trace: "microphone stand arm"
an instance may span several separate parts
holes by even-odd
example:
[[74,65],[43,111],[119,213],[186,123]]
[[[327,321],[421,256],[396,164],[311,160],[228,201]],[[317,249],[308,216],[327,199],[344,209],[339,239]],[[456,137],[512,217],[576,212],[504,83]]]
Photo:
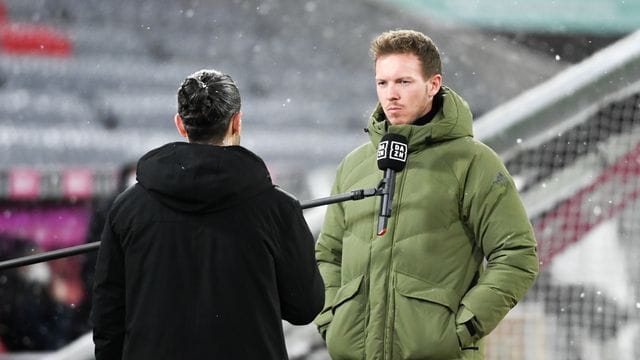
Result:
[[[94,251],[98,249],[100,245],[100,241],[97,241],[55,250],[2,261],[0,261],[0,271],[12,268],[20,267],[48,261]],[[380,195],[380,185],[376,190],[375,188],[354,190],[350,192],[309,201],[301,203],[301,208],[304,209],[351,200],[359,200],[373,196]]]
[[380,195],[379,188],[374,188],[354,190],[350,192],[322,198],[301,203],[302,209],[305,209],[324,205],[347,201],[352,200],[360,200],[369,197],[373,196]]

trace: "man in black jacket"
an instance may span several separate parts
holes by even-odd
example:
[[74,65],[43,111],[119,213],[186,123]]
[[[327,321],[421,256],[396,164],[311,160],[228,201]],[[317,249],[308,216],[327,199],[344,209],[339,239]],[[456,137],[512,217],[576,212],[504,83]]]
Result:
[[282,318],[295,325],[310,323],[323,307],[324,287],[315,263],[313,238],[304,219],[299,202],[273,185],[265,165],[258,156],[240,146],[241,119],[239,91],[231,77],[214,70],[203,70],[188,76],[178,91],[178,114],[174,117],[178,132],[189,141],[170,143],[146,153],[137,164],[137,184],[125,191],[114,201],[105,224],[95,272],[92,315],[96,359],[287,359],[282,327]]

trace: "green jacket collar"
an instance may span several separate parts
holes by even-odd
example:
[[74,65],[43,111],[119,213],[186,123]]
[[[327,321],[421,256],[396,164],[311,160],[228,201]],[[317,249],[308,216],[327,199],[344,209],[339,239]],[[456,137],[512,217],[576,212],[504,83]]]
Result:
[[449,88],[443,86],[444,94],[443,108],[433,119],[430,123],[421,126],[415,125],[391,125],[387,120],[380,103],[378,103],[369,120],[368,131],[371,141],[376,148],[382,136],[387,132],[400,134],[407,137],[409,145],[409,152],[414,151],[422,148],[428,144],[445,141],[467,136],[473,136],[472,123],[472,114],[465,100]]

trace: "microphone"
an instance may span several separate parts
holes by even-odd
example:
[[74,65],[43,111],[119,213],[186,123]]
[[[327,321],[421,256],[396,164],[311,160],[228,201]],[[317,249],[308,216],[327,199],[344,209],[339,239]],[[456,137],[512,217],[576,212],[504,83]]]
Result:
[[384,171],[384,177],[379,185],[380,193],[382,197],[377,230],[377,235],[381,236],[386,233],[388,220],[391,215],[392,202],[394,194],[396,172],[402,171],[406,164],[408,154],[407,137],[398,134],[386,133],[382,138],[378,146],[377,153],[377,164],[379,169]]

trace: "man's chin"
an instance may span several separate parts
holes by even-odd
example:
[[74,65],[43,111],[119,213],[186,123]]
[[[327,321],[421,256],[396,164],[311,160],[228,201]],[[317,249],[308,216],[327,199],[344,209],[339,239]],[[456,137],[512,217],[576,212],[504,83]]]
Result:
[[409,122],[406,118],[402,117],[387,117],[387,118],[392,125],[399,125],[408,124],[412,122],[410,120]]

